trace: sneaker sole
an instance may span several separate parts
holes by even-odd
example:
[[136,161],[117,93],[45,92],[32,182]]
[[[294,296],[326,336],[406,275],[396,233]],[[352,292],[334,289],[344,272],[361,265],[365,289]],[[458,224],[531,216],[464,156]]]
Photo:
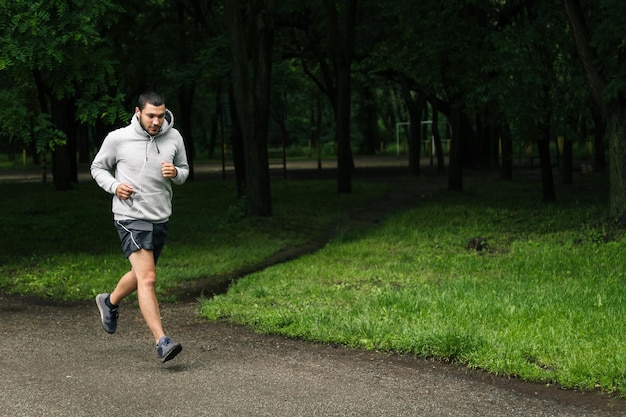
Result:
[[[111,334],[115,333],[115,330],[111,331],[105,326],[104,321],[104,314],[103,310],[101,306],[101,294],[100,294],[96,296],[96,304],[100,313],[101,320],[101,324],[103,328],[107,333]],[[104,303],[104,300],[102,300],[102,303]]]
[[170,350],[161,360],[162,363],[166,362],[172,359],[178,355],[182,350],[182,345],[178,344]]

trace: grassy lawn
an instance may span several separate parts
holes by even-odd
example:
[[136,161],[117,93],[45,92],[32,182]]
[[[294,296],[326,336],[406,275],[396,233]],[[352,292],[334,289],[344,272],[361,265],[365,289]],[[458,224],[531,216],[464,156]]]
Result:
[[[214,181],[192,182],[174,188],[174,210],[167,244],[159,261],[158,294],[164,299],[172,290],[190,282],[211,277],[218,281],[233,271],[257,264],[281,249],[297,246],[323,235],[341,219],[350,208],[364,205],[369,199],[380,198],[386,187],[357,184],[353,195],[337,195],[335,182],[315,181],[297,182],[277,181],[273,186],[274,217],[268,218],[246,218],[231,181]],[[92,182],[88,182],[71,191],[55,192],[50,184],[16,183],[0,183],[0,192],[4,197],[0,209],[3,220],[0,243],[0,292],[63,300],[86,300],[103,291],[110,291],[129,266],[121,251],[110,208],[111,197]]]
[[[200,299],[199,314],[210,320],[226,320],[250,326],[259,332],[280,334],[303,339],[454,361],[490,372],[582,390],[598,389],[622,395],[626,394],[626,352],[623,340],[626,333],[626,273],[622,264],[626,250],[623,230],[605,219],[605,180],[598,177],[576,178],[576,186],[559,186],[557,204],[541,204],[538,180],[503,183],[491,180],[467,185],[464,193],[437,192],[416,196],[413,207],[395,213],[374,228],[341,231],[322,250],[241,278],[225,294]],[[158,294],[164,298],[180,286],[208,277],[218,278],[261,261],[277,251],[306,243],[337,227],[348,212],[365,207],[388,190],[382,183],[355,181],[352,195],[337,195],[335,181],[280,181],[272,183],[274,216],[262,219],[245,217],[230,182],[204,181],[176,187],[170,238],[160,262]],[[126,267],[111,220],[109,196],[90,182],[73,191],[58,194],[42,184],[0,184],[3,238],[0,242],[0,292],[68,300],[86,300],[103,291],[110,290]],[[487,246],[481,251],[466,248],[467,240],[480,236]]]
[[[393,216],[374,230],[339,236],[319,252],[238,280],[228,293],[201,302],[201,314],[212,320],[223,319],[250,326],[261,332],[281,334],[308,340],[344,344],[358,348],[391,351],[458,362],[497,374],[582,390],[600,389],[611,393],[626,393],[626,354],[624,338],[626,331],[626,273],[621,263],[626,253],[622,230],[604,222],[605,197],[593,178],[575,193],[562,189],[559,203],[550,205],[538,203],[538,183],[485,184],[469,188],[462,194],[438,193],[421,201],[416,207]],[[488,243],[485,251],[466,250],[466,241],[479,235]]]

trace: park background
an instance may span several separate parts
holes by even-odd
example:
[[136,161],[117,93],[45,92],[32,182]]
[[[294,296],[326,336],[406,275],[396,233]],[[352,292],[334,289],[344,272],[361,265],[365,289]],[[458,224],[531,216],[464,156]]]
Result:
[[[146,88],[161,89],[184,137],[193,171],[189,184],[176,193],[184,221],[172,245],[163,294],[184,282],[227,275],[290,247],[335,231],[351,210],[388,197],[399,185],[409,197],[422,196],[419,206],[391,217],[378,232],[341,232],[317,255],[335,260],[305,258],[237,282],[228,295],[202,301],[202,314],[211,319],[229,319],[291,336],[458,361],[493,372],[577,388],[623,392],[626,367],[622,353],[623,274],[618,261],[623,258],[622,223],[626,204],[623,79],[623,1],[349,1],[274,2],[132,1],[17,1],[0,4],[0,104],[0,148],[3,170],[37,171],[43,184],[3,182],[3,235],[12,237],[2,246],[2,291],[65,300],[85,299],[108,285],[122,267],[107,238],[93,243],[93,232],[107,230],[108,196],[78,180],[108,130],[127,124],[138,94]],[[361,154],[403,160],[402,180],[362,178],[357,161]],[[310,180],[289,178],[287,160],[315,160]],[[196,166],[214,163],[222,170],[220,181],[196,181]],[[332,180],[314,181],[329,157],[333,159]],[[419,191],[424,183],[437,185],[452,194]],[[333,265],[328,276],[301,263]],[[467,250],[468,242],[479,237],[480,251]],[[309,289],[310,279],[323,289]]]

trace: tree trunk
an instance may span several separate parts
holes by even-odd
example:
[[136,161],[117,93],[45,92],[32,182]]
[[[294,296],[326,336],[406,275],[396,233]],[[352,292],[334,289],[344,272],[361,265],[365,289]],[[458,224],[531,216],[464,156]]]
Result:
[[606,81],[594,65],[596,55],[590,44],[590,36],[587,23],[579,1],[580,0],[563,0],[564,5],[568,20],[570,24],[571,31],[575,41],[578,54],[582,62],[586,79],[590,88],[591,96],[596,105],[602,114],[606,116],[607,110],[607,104],[604,98],[606,87]]
[[214,113],[212,114],[210,126],[210,133],[208,145],[208,154],[210,158],[215,156],[215,148],[218,141],[218,132],[220,128],[224,121],[224,109],[222,105],[222,92],[223,86],[221,80],[218,82],[214,83],[214,90],[213,88],[215,94],[214,99]]
[[318,170],[322,170],[321,128],[322,130],[322,119],[323,115],[322,110],[322,101],[319,92],[316,92],[314,98],[314,105],[311,109],[311,145],[315,148],[316,152],[317,166]]
[[[344,25],[339,24],[338,12],[334,1],[325,0],[325,5],[328,16],[330,41],[333,52],[337,90],[335,111],[338,169],[337,189],[339,193],[351,193],[351,177],[354,166],[352,155],[350,139],[351,95],[351,67],[354,45],[354,35],[355,31],[357,0],[347,0],[345,20]],[[340,35],[340,27],[344,28],[345,32]]]
[[461,151],[463,148],[463,142],[462,123],[461,121],[462,117],[460,109],[456,106],[451,106],[451,118],[452,136],[450,150],[449,164],[448,187],[448,191],[463,191],[463,160]]
[[556,196],[553,177],[552,166],[550,155],[550,137],[549,128],[546,126],[541,126],[540,133],[541,136],[537,143],[540,161],[541,179],[542,187],[543,202],[552,202],[556,201]]
[[593,145],[594,149],[593,156],[593,168],[596,170],[601,171],[605,170],[607,166],[605,146],[606,122],[597,106],[592,105],[592,115],[594,122],[594,136]]
[[251,22],[251,32],[256,42],[252,42],[253,48],[253,82],[254,138],[252,146],[245,146],[246,160],[249,167],[247,171],[246,183],[254,192],[248,194],[249,209],[251,214],[261,216],[271,216],[272,208],[268,156],[268,140],[271,85],[272,56],[274,36],[274,22],[275,0],[251,0],[253,14]]
[[233,161],[235,172],[235,179],[238,196],[244,196],[246,192],[246,168],[244,152],[244,144],[241,126],[241,122],[237,113],[237,107],[235,103],[234,94],[231,90],[229,94],[229,105],[232,123],[231,136],[231,148]]
[[90,148],[90,141],[89,139],[91,131],[90,127],[84,124],[82,124],[77,126],[77,136],[78,162],[81,164],[87,164],[91,161]]
[[510,129],[508,125],[499,128],[500,136],[501,161],[500,172],[500,179],[507,181],[512,181],[513,163],[513,143],[511,134]]
[[[224,4],[226,17],[229,24],[229,34],[233,59],[232,78],[232,108],[231,112],[233,125],[233,156],[235,164],[235,169],[238,170],[237,164],[236,153],[240,151],[236,149],[238,136],[240,137],[242,146],[240,152],[244,155],[243,147],[246,142],[251,142],[254,128],[252,118],[251,101],[248,77],[248,56],[240,7],[239,2],[235,1],[229,1]],[[243,184],[237,181],[238,193],[242,191],[240,186],[243,186],[243,191],[248,193],[247,184],[244,179]]]
[[437,106],[434,104],[432,104],[432,124],[431,126],[437,161],[438,172],[441,173],[445,172],[445,165],[444,152],[442,144],[441,137],[439,129],[439,112]]
[[57,145],[52,151],[52,165],[53,183],[56,190],[61,191],[71,190],[72,186],[70,167],[70,159],[69,150],[67,144],[62,145]]
[[66,143],[62,145],[56,144],[52,150],[52,164],[53,182],[56,190],[63,191],[68,190],[72,188],[72,184],[78,181],[76,154],[76,130],[74,120],[74,106],[66,99],[59,100],[51,98],[51,120],[57,128],[66,134]]
[[573,184],[573,145],[571,140],[564,138],[563,141],[563,149],[561,161],[561,183],[567,185]]
[[404,99],[409,116],[408,156],[409,168],[411,174],[418,176],[420,172],[421,146],[422,140],[422,116],[426,107],[426,99],[419,95],[415,97],[409,86],[409,79],[403,79],[401,83],[402,94]]
[[[270,216],[272,212],[267,147],[267,140],[269,117],[269,102],[271,67],[271,56],[273,40],[273,30],[274,0],[249,0],[250,17],[245,30],[242,12],[237,1],[224,2],[225,12],[229,25],[229,30],[233,59],[233,86],[235,105],[244,145],[244,153],[246,169],[246,178],[245,183],[249,214],[261,216]],[[253,72],[252,89],[248,78],[248,42],[252,46]],[[245,33],[250,33],[250,39],[246,38]]]
[[[195,92],[195,79],[188,80],[179,84],[178,89],[178,98],[181,110],[178,116],[180,123],[179,127],[182,135],[189,167],[189,175],[188,179],[192,181],[195,179],[195,172],[194,168],[195,152],[194,141],[192,136],[193,132],[193,122],[192,109]],[[185,46],[188,41],[186,33],[185,6],[183,0],[177,0],[176,3],[178,22],[178,53],[179,64],[182,68],[189,60],[187,50]]]
[[192,134],[193,128],[193,122],[192,107],[195,90],[195,86],[193,85],[179,87],[178,92],[179,102],[182,110],[178,118],[180,121],[180,129],[182,133],[184,143],[190,171],[189,172],[189,180],[193,181],[195,178],[194,168],[195,150]]
[[[608,103],[605,99],[607,75],[601,73],[594,65],[596,55],[590,44],[590,37],[588,27],[579,0],[563,0],[566,12],[574,38],[579,56],[582,62],[586,79],[590,88],[591,95],[603,120],[607,121],[607,135],[609,142],[609,217],[623,223],[626,212],[626,146],[624,142],[626,131],[626,108],[619,97],[615,103]],[[624,54],[620,54],[621,61],[625,59]],[[619,63],[618,68],[623,67],[623,62]],[[596,129],[601,126],[596,122]],[[603,151],[596,148],[596,153]]]
[[369,85],[361,85],[359,89],[360,101],[358,120],[359,125],[363,138],[362,145],[359,150],[364,154],[369,155],[374,155],[379,145],[380,141],[378,126],[378,108],[376,98],[376,96]]
[[626,111],[616,112],[612,114],[608,124],[609,152],[609,178],[610,182],[609,189],[609,214],[611,218],[623,224],[626,220],[626,152],[626,148],[624,139],[626,136]]
[[[594,63],[596,55],[590,45],[590,37],[587,24],[579,0],[564,0],[565,9],[576,45],[578,54],[582,62],[586,78],[589,85],[592,97],[603,120],[607,120],[607,136],[609,140],[609,216],[623,223],[626,212],[626,145],[624,145],[626,120],[626,107],[618,100],[614,103],[609,103],[605,100],[606,84],[606,77],[595,67]],[[600,123],[596,123],[596,128],[600,127]],[[596,153],[603,151],[596,148]],[[626,59],[622,55],[622,60]]]

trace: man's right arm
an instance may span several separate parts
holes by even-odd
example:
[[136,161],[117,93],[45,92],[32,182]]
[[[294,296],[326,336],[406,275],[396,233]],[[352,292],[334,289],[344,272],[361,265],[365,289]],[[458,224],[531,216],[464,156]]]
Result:
[[113,174],[115,171],[116,163],[115,146],[111,143],[115,141],[108,135],[103,142],[101,147],[91,164],[91,175],[99,186],[104,190],[115,195],[120,183]]

